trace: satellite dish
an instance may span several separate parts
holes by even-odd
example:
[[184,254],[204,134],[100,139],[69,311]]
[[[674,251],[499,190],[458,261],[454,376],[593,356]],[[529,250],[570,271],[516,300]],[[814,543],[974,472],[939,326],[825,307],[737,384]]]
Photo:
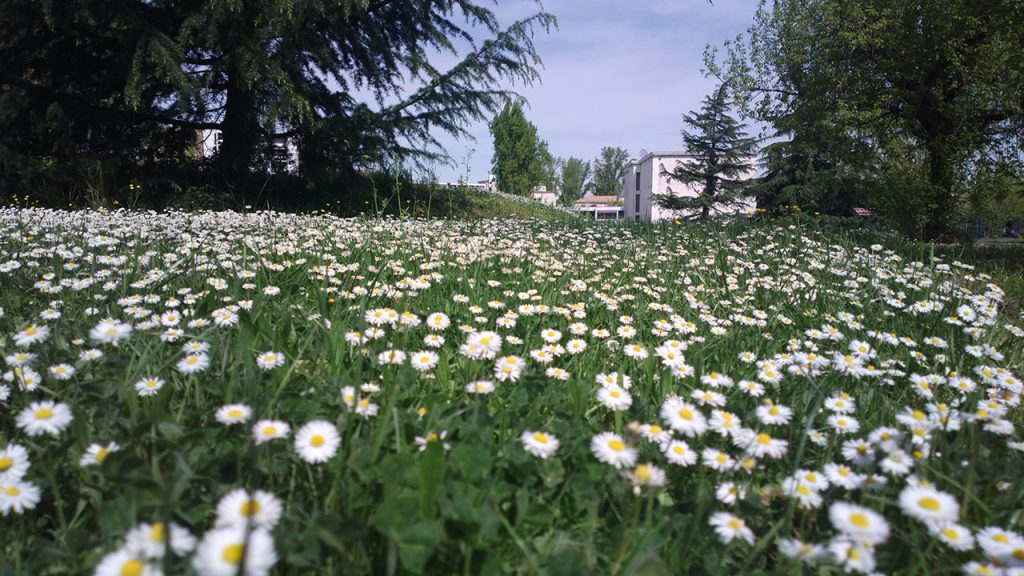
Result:
[[639,153],[639,158],[641,159],[648,155],[648,151],[645,149],[641,149]]

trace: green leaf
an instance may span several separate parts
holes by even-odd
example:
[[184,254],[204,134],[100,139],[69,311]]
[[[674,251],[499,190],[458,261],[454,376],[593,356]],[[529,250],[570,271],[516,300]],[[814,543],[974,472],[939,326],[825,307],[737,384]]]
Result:
[[420,478],[419,509],[421,517],[433,519],[437,516],[437,492],[444,481],[445,471],[445,454],[442,441],[435,441],[427,444],[420,467]]

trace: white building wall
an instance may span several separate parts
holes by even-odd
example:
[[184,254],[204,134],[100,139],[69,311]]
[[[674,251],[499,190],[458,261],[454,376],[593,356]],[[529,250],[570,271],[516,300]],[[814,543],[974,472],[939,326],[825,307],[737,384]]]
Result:
[[[676,217],[678,214],[655,205],[652,199],[653,195],[666,195],[698,197],[700,189],[697,183],[685,184],[672,178],[669,173],[676,169],[677,164],[690,158],[688,154],[681,152],[652,152],[640,159],[632,161],[626,168],[622,190],[620,194],[624,201],[624,217],[628,220],[655,222]],[[730,213],[752,212],[757,204],[752,198],[728,209]],[[752,178],[757,175],[753,167],[744,178]],[[639,187],[637,183],[637,174],[639,174]]]

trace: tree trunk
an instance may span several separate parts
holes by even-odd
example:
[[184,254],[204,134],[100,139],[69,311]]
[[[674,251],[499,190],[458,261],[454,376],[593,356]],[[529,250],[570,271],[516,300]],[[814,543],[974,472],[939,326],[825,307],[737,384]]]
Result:
[[932,196],[924,231],[926,239],[932,240],[950,236],[952,230],[950,220],[954,210],[953,199],[953,181],[952,166],[947,151],[940,138],[934,138],[927,143],[927,149],[929,156],[929,181],[932,191]]
[[255,41],[255,21],[253,4],[247,1],[242,12],[247,15],[224,33],[227,63],[225,114],[222,129],[223,139],[219,155],[220,167],[230,187],[243,187],[249,177],[261,130],[257,106],[256,83],[245,75],[246,61],[252,53],[251,48]]

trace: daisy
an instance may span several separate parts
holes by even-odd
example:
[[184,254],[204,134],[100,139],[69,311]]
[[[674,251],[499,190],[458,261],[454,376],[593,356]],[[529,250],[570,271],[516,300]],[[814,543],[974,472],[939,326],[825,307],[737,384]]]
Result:
[[430,351],[420,351],[411,355],[410,363],[415,370],[422,372],[428,371],[434,368],[439,363],[439,356],[436,352]]
[[767,457],[773,459],[779,459],[787,453],[788,442],[784,440],[774,438],[763,432],[757,434],[749,444],[746,450],[748,454],[757,458],[762,458]]
[[756,409],[756,415],[759,421],[766,425],[783,425],[788,423],[792,417],[792,410],[786,406],[775,404],[770,400],[766,400]]
[[717,487],[715,495],[717,500],[727,505],[731,505],[735,504],[737,500],[745,497],[746,491],[737,486],[734,482],[729,481],[721,484]]
[[400,364],[404,362],[406,355],[402,350],[389,349],[382,352],[378,355],[378,362],[383,365],[396,364]]
[[726,512],[716,512],[709,518],[709,523],[715,530],[723,544],[727,544],[737,538],[753,545],[755,537],[752,531],[748,528],[743,520],[736,515]]
[[553,435],[543,432],[524,431],[521,436],[521,441],[525,450],[531,454],[542,459],[546,459],[553,455],[557,450],[560,444],[558,439]]
[[732,468],[735,463],[734,459],[726,453],[716,449],[708,447],[701,452],[702,463],[713,470],[718,471],[724,471]]
[[301,459],[309,463],[321,463],[333,458],[336,454],[341,442],[341,438],[336,428],[332,423],[321,420],[316,420],[308,423],[298,430],[295,437],[295,449]]
[[0,486],[11,484],[21,479],[29,469],[30,463],[29,454],[26,448],[18,444],[9,444],[0,451]]
[[628,447],[619,435],[609,432],[604,432],[593,437],[591,443],[591,451],[599,461],[612,465],[616,468],[631,467],[635,464],[638,454],[636,449]]
[[909,485],[901,491],[899,498],[899,504],[904,514],[912,517],[931,527],[942,525],[956,521],[959,517],[959,503],[950,495],[928,486],[917,486]]
[[90,338],[94,341],[102,344],[107,343],[117,346],[121,341],[130,337],[132,330],[132,325],[108,318],[101,321],[90,331]]
[[495,390],[495,386],[493,382],[488,380],[481,380],[468,383],[465,387],[465,391],[470,394],[484,395],[489,394]]
[[95,349],[88,349],[80,352],[79,355],[79,359],[83,362],[89,362],[101,358],[103,355],[102,351]]
[[50,401],[40,401],[32,403],[18,414],[16,421],[18,427],[24,429],[27,436],[38,436],[44,434],[57,435],[71,423],[73,416],[67,404]]
[[935,527],[930,531],[939,538],[939,540],[952,549],[959,551],[967,551],[973,549],[975,544],[973,535],[967,528],[953,522],[949,522]]
[[546,369],[545,374],[549,377],[561,381],[565,381],[569,379],[570,373],[565,370],[561,368],[555,367],[551,367]]
[[445,313],[437,312],[429,315],[426,320],[427,325],[430,330],[440,331],[444,330],[450,326],[450,319]]
[[782,484],[783,492],[788,496],[796,500],[800,507],[807,509],[815,509],[821,506],[823,499],[819,492],[809,485],[800,481],[799,479],[791,477],[784,480]]
[[354,411],[358,415],[369,418],[376,416],[379,410],[378,404],[371,402],[369,398],[361,398],[357,403]]
[[21,331],[15,334],[13,338],[16,345],[20,347],[26,347],[46,340],[50,334],[50,329],[45,325],[30,325]]
[[[164,557],[169,540],[170,547],[174,554],[182,557],[193,551],[196,545],[196,539],[189,531],[176,523],[170,523],[169,527],[161,521],[153,523],[142,523],[125,534],[125,549],[139,555],[144,558],[156,559]],[[115,576],[121,576],[122,572],[114,572]]]
[[216,528],[206,533],[198,544],[192,565],[201,576],[239,576],[242,567],[241,576],[266,576],[277,560],[273,539],[266,529],[260,528],[248,531],[243,527],[232,526],[224,528]]
[[156,395],[165,383],[162,379],[154,377],[145,377],[134,384],[134,387],[139,395],[143,397]]
[[286,422],[274,420],[260,420],[253,425],[252,430],[253,439],[257,445],[273,440],[287,437],[290,430],[290,425]]
[[600,387],[597,392],[597,398],[604,406],[613,411],[622,411],[628,409],[632,403],[632,397],[629,392],[617,386]]
[[827,463],[824,467],[824,472],[830,483],[848,490],[853,490],[858,488],[864,483],[864,476],[851,470],[850,468],[844,465],[833,463]]
[[431,443],[440,442],[444,450],[447,451],[451,449],[450,443],[446,442],[447,430],[443,430],[439,433],[431,431],[424,436],[416,436],[414,440],[418,447],[420,452],[424,452]]
[[158,566],[151,564],[136,550],[127,546],[106,554],[94,570],[94,576],[159,576],[163,573]]
[[262,490],[257,490],[250,493],[243,488],[237,488],[222,497],[217,506],[217,520],[215,525],[219,528],[233,526],[239,527],[244,529],[251,526],[270,530],[279,522],[283,510],[280,500],[270,493]]
[[834,414],[828,417],[827,422],[830,428],[841,434],[855,434],[860,428],[859,422],[856,419],[844,414]]
[[17,514],[22,514],[26,510],[34,509],[40,500],[41,492],[39,488],[33,483],[21,480],[17,480],[0,487],[0,515],[6,516],[12,511]]
[[101,465],[110,454],[120,450],[120,446],[115,442],[110,442],[106,446],[96,443],[91,444],[82,456],[79,461],[80,466],[86,466]]
[[666,473],[660,468],[651,464],[642,464],[631,470],[623,474],[630,480],[634,487],[638,489],[642,487],[660,487],[665,485],[666,481]]
[[663,453],[670,463],[685,467],[692,465],[697,462],[697,453],[691,449],[687,443],[681,440],[673,440],[664,445]]
[[707,422],[705,417],[696,406],[688,403],[676,396],[672,396],[663,403],[660,412],[661,417],[675,430],[689,437],[701,436],[707,429]]
[[249,420],[252,414],[251,408],[244,404],[237,403],[225,405],[221,407],[216,411],[215,416],[216,420],[222,424],[231,425],[243,423]]
[[75,374],[75,368],[67,364],[60,364],[49,367],[49,372],[54,379],[61,381],[69,380]]
[[264,370],[270,370],[284,364],[285,358],[283,354],[272,351],[267,351],[257,356],[256,361],[258,367]]
[[820,545],[807,543],[795,538],[779,539],[777,546],[779,553],[789,558],[807,563],[811,563],[822,558],[826,553]]
[[181,359],[176,365],[176,369],[183,374],[192,374],[200,372],[206,369],[209,365],[210,361],[208,356],[204,353],[190,354]]
[[862,541],[874,544],[879,544],[887,540],[890,530],[888,523],[880,514],[868,508],[840,501],[832,504],[829,509],[829,517],[832,524],[838,531],[858,541]]

